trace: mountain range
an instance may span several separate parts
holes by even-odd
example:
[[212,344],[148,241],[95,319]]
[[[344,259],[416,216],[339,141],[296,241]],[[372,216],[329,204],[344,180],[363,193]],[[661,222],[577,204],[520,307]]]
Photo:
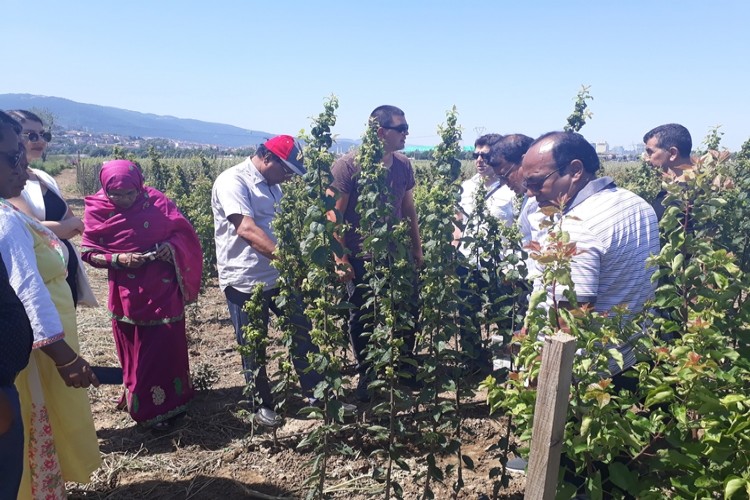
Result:
[[[7,110],[12,109],[43,110],[54,115],[55,126],[67,130],[75,130],[97,134],[114,134],[147,138],[160,138],[199,144],[232,148],[258,145],[276,134],[257,130],[249,130],[231,125],[138,112],[112,107],[81,103],[63,98],[24,94],[0,94],[0,109]],[[345,139],[337,139],[337,145],[344,150],[359,142]]]

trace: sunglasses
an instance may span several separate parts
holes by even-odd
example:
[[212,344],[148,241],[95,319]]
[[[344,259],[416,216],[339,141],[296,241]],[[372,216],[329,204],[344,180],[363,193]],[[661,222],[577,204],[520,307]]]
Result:
[[532,179],[526,178],[522,181],[522,185],[523,189],[533,191],[539,191],[543,186],[545,182],[548,178],[564,169],[566,167],[561,167],[561,168],[554,170],[545,176],[539,179]]
[[5,152],[0,152],[0,155],[4,156],[8,160],[11,165],[12,170],[19,169],[20,166],[24,158],[24,153],[22,149],[12,154]]
[[400,124],[402,125],[394,126],[382,126],[382,128],[390,130],[393,130],[399,133],[408,133],[409,129],[409,125],[407,124]]
[[490,152],[473,152],[472,155],[473,159],[483,158],[485,162],[489,162],[491,154]]
[[41,139],[46,142],[50,142],[52,137],[51,132],[47,131],[43,131],[40,133],[34,131],[22,132],[22,134],[26,139],[28,141],[34,143],[38,142]]

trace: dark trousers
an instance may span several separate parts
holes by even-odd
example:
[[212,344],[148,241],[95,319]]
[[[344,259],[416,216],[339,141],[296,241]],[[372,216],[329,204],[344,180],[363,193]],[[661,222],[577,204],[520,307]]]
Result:
[[[348,296],[348,300],[353,306],[350,312],[348,324],[350,341],[357,361],[357,373],[364,374],[371,368],[366,360],[366,348],[368,344],[368,339],[373,330],[371,322],[373,311],[371,307],[364,307],[369,292],[364,280],[365,272],[365,259],[355,258],[350,256],[349,261],[355,275],[354,279],[346,283],[346,288]],[[410,309],[414,319],[415,328],[403,333],[404,337],[404,353],[408,355],[413,354],[416,339],[415,335],[418,315],[416,305]],[[414,282],[413,287],[413,304],[417,303],[418,288]]]
[[483,351],[481,327],[478,316],[481,312],[482,306],[481,300],[477,293],[472,289],[471,284],[480,284],[479,271],[475,269],[470,269],[464,266],[458,266],[455,271],[461,280],[462,285],[457,294],[461,300],[459,308],[460,344],[462,349],[468,356],[471,360],[482,360],[487,361],[489,355]]
[[[309,333],[310,329],[310,323],[305,315],[300,313],[287,318],[295,327],[296,331],[294,335],[292,357],[295,369],[300,379],[300,383],[304,396],[311,397],[315,386],[322,380],[322,376],[314,370],[308,370],[309,366],[306,356],[308,352],[318,353],[318,349],[311,341]],[[254,383],[256,394],[261,400],[264,407],[273,408],[273,399],[265,364],[259,366],[258,359],[258,349],[251,355],[242,357],[243,370],[247,384]],[[238,344],[246,345],[243,327],[250,323],[250,318],[244,308],[244,303],[251,299],[252,294],[240,292],[230,286],[224,290],[226,297],[231,321],[234,327]],[[269,319],[269,309],[278,317],[286,314],[275,303],[274,298],[279,293],[278,289],[263,291],[262,321],[267,327]],[[265,349],[261,351],[265,358]]]
[[24,429],[20,409],[19,396],[14,384],[0,386],[1,390],[9,401],[13,415],[13,421],[8,431],[0,436],[0,499],[13,499],[17,497],[23,471],[24,457]]

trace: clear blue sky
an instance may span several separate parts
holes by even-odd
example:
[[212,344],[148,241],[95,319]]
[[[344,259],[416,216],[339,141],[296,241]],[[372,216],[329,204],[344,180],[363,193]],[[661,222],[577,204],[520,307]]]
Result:
[[562,127],[573,108],[573,99],[582,84],[591,85],[593,119],[580,131],[591,141],[630,146],[654,126],[669,122],[680,122],[691,130],[695,144],[700,144],[711,126],[722,125],[724,147],[734,150],[750,137],[750,1],[536,1],[341,1],[139,0],[117,1],[3,0],[3,74],[0,93],[31,93],[152,113],[232,124],[243,128],[293,134],[310,127],[310,117],[321,112],[324,98],[333,93],[341,100],[335,132],[346,138],[360,137],[370,111],[379,104],[394,104],[404,109],[412,130],[407,144],[428,145],[437,143],[436,128],[452,105],[457,106],[465,141],[471,143],[481,127],[486,132],[539,134]]

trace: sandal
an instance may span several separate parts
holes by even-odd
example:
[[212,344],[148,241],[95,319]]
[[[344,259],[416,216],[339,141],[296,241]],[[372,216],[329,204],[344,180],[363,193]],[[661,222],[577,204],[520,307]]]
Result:
[[157,422],[150,426],[150,429],[155,432],[168,432],[174,428],[174,422],[168,420]]
[[168,432],[176,428],[181,424],[184,417],[186,413],[180,413],[164,420],[151,424],[149,428],[156,433],[163,433]]

